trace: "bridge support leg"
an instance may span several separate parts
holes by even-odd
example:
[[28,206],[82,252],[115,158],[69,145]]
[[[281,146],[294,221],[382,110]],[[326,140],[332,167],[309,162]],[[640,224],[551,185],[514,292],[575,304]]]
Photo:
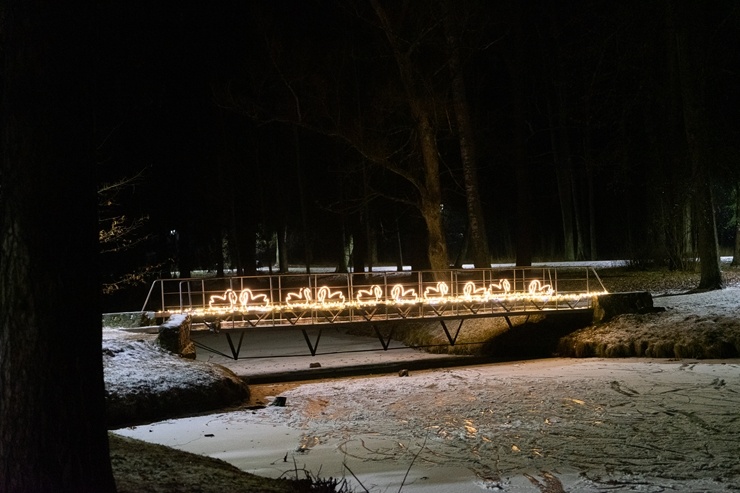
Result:
[[454,337],[452,336],[445,323],[444,319],[441,319],[440,322],[446,335],[451,346],[454,346],[455,344],[465,319],[460,319],[459,324],[455,332]]
[[387,337],[385,337],[381,334],[380,330],[376,324],[372,324],[373,328],[384,350],[387,351],[394,331],[392,327]]
[[322,331],[320,327],[315,343],[312,342],[306,330],[307,329],[301,329],[305,340],[308,346],[312,356],[315,356],[321,335]]
[[[514,329],[514,327],[509,317],[509,316],[504,315],[503,317],[506,321],[510,329]],[[525,324],[527,323],[530,317],[529,313],[525,318]]]
[[235,347],[231,337],[227,331],[225,334],[234,360],[238,360],[239,352],[240,354],[240,349],[242,344],[245,331],[240,331],[240,335],[237,347]]

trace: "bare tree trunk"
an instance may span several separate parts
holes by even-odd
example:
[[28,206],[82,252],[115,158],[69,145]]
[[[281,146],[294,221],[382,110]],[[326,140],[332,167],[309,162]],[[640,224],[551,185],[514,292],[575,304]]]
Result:
[[702,46],[701,39],[706,25],[702,22],[700,8],[691,4],[677,3],[675,12],[671,0],[666,0],[669,16],[675,15],[677,54],[683,110],[685,134],[691,160],[692,180],[695,186],[692,197],[697,225],[701,278],[697,289],[720,289],[724,286],[720,266],[714,204],[711,182],[709,147],[707,131],[708,121],[704,108],[705,93],[704,88],[704,54],[700,52]]
[[573,193],[571,189],[572,184],[570,158],[561,147],[563,143],[564,136],[560,135],[559,127],[563,124],[559,121],[556,122],[552,111],[552,104],[548,101],[548,113],[550,117],[550,133],[556,177],[556,181],[561,213],[561,219],[563,235],[563,251],[565,260],[575,260],[575,241],[573,215],[573,202],[572,204]]
[[550,16],[554,47],[554,71],[553,100],[556,107],[553,114],[552,103],[548,102],[548,112],[550,117],[551,131],[551,139],[555,164],[556,178],[561,208],[561,216],[563,224],[564,250],[566,260],[574,260],[583,258],[582,236],[581,231],[577,197],[575,193],[573,165],[569,139],[566,90],[563,86],[565,79],[558,41],[560,28],[557,16],[557,11],[550,9]]
[[451,76],[453,107],[457,123],[458,135],[465,189],[468,220],[468,232],[473,252],[473,260],[475,267],[482,268],[491,266],[488,241],[478,182],[478,163],[474,135],[467,98],[463,70],[460,58],[458,38],[451,17],[451,12],[447,11],[444,16],[445,31],[449,54],[448,64]]
[[657,163],[659,178],[667,177],[658,196],[664,211],[659,230],[665,231],[664,246],[667,253],[670,270],[686,268],[687,254],[697,255],[692,242],[691,199],[691,163],[686,158],[688,151],[685,136],[685,125],[682,108],[681,82],[678,47],[676,41],[676,28],[672,15],[666,15],[666,80],[664,125],[661,129],[661,138],[655,142],[662,146],[663,159]]
[[398,257],[397,255],[397,271],[402,272],[404,267],[403,250],[403,246],[400,227],[399,225],[398,216],[395,219],[396,232],[397,248]]
[[362,174],[363,172],[363,192],[362,213],[365,230],[364,229],[365,241],[367,246],[366,253],[367,268],[368,272],[372,272],[374,266],[377,262],[377,239],[372,224],[369,204],[370,198],[370,187],[367,172],[367,167],[363,165]]
[[2,87],[0,106],[0,353],[0,492],[115,492],[106,427],[101,343],[100,292],[97,263],[99,255],[95,169],[92,144],[94,133],[91,89],[94,40],[91,19],[95,4],[77,1],[63,3],[7,0],[2,7],[1,41]]
[[589,237],[589,260],[597,260],[598,256],[597,249],[596,222],[595,212],[596,208],[596,203],[594,185],[594,171],[595,165],[591,154],[590,129],[588,126],[585,131],[588,136],[584,145],[584,154],[588,194],[588,215]]
[[516,266],[531,266],[533,259],[533,249],[534,225],[532,202],[530,159],[527,151],[528,125],[525,90],[527,86],[527,73],[523,63],[527,57],[527,53],[523,29],[524,23],[524,17],[521,3],[515,2],[511,4],[514,8],[512,22],[514,38],[513,53],[508,62],[509,70],[511,74],[512,108],[512,132],[514,147],[513,151],[514,155],[516,190],[515,256]]
[[277,247],[278,267],[279,273],[289,273],[289,259],[287,243],[288,227],[284,224],[279,225],[276,233],[277,237]]
[[440,170],[439,154],[431,116],[427,103],[416,88],[417,79],[412,68],[412,62],[407,53],[402,52],[400,42],[392,28],[384,9],[377,0],[369,0],[378,17],[384,30],[395,59],[406,94],[411,113],[414,119],[422,161],[423,179],[415,183],[419,196],[419,208],[427,229],[428,237],[427,254],[431,269],[436,270],[448,269],[449,265],[445,232],[442,219],[442,198],[439,168]]
[[422,216],[427,227],[428,239],[428,255],[430,266],[433,270],[443,270],[449,268],[446,238],[442,217],[442,196],[439,175],[439,156],[435,136],[426,112],[417,109],[417,118],[420,119],[418,126],[420,136],[425,173],[425,185],[420,200]]
[[304,262],[306,273],[310,273],[311,266],[313,259],[313,254],[311,245],[309,228],[308,223],[308,215],[305,186],[302,174],[302,160],[298,127],[294,125],[293,130],[294,134],[295,152],[296,180],[297,179],[299,195],[299,204],[301,216],[301,230],[303,242],[304,256]]

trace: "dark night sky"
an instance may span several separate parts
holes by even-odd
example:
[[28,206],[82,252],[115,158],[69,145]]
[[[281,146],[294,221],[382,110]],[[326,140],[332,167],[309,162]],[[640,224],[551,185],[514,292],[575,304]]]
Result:
[[[223,236],[235,243],[236,230],[269,234],[285,223],[294,238],[292,257],[301,264],[301,184],[308,231],[316,262],[334,264],[343,231],[353,231],[366,215],[379,236],[381,261],[394,263],[393,243],[397,223],[410,249],[423,234],[417,212],[385,196],[409,197],[413,190],[377,166],[367,165],[355,146],[335,134],[363,135],[363,142],[382,141],[397,146],[396,163],[413,167],[419,152],[407,143],[413,139],[413,122],[392,55],[368,0],[217,2],[213,5],[161,2],[133,8],[130,4],[109,4],[99,8],[98,133],[101,179],[107,182],[146,168],[146,178],[121,202],[121,210],[150,215],[149,230],[159,236],[146,249],[167,256],[166,231],[180,230],[193,268],[215,268],[214,250]],[[562,223],[554,169],[558,158],[573,168],[577,211],[588,244],[587,173],[592,173],[598,256],[604,258],[652,250],[651,235],[665,226],[667,209],[690,189],[680,93],[670,52],[676,29],[685,31],[694,42],[689,52],[703,63],[696,77],[709,134],[721,243],[730,245],[731,185],[738,182],[739,93],[738,6],[732,0],[703,3],[691,13],[683,1],[675,1],[678,22],[671,28],[664,2],[453,1],[461,38],[467,96],[476,133],[480,181],[492,254],[497,259],[510,259],[514,253],[516,166],[528,166],[534,217],[534,258],[562,258]],[[434,115],[440,152],[450,251],[454,255],[466,223],[458,142],[450,107],[450,90],[437,1],[384,2],[403,39],[414,47],[412,59]],[[363,189],[370,200],[367,211],[361,208]]]

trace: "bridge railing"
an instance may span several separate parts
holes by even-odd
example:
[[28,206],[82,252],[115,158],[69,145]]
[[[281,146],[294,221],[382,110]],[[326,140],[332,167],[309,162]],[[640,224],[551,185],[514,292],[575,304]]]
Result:
[[424,318],[460,318],[499,315],[509,315],[552,310],[573,310],[591,308],[592,296],[606,291],[593,268],[514,267],[499,269],[457,269],[431,271],[286,274],[210,278],[160,279],[153,283],[143,307],[143,311],[155,311],[157,317],[165,318],[174,313],[189,313],[197,320],[227,320],[247,326],[270,326],[353,322]]

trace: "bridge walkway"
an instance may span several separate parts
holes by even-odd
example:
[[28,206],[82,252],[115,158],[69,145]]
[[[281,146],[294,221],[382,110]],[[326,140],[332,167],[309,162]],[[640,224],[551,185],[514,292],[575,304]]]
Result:
[[[239,360],[245,333],[251,328],[300,329],[312,356],[316,355],[323,326],[348,326],[359,323],[371,325],[384,351],[389,349],[395,323],[416,320],[436,321],[440,323],[450,345],[455,346],[466,319],[502,316],[512,328],[511,317],[538,314],[554,315],[592,310],[594,297],[606,292],[595,270],[589,267],[569,268],[531,268],[485,269],[453,269],[442,271],[422,271],[264,275],[217,278],[161,279],[153,282],[142,311],[154,311],[157,318],[166,319],[175,314],[188,314],[195,329],[225,334],[233,360]],[[201,347],[211,352],[214,348]]]

